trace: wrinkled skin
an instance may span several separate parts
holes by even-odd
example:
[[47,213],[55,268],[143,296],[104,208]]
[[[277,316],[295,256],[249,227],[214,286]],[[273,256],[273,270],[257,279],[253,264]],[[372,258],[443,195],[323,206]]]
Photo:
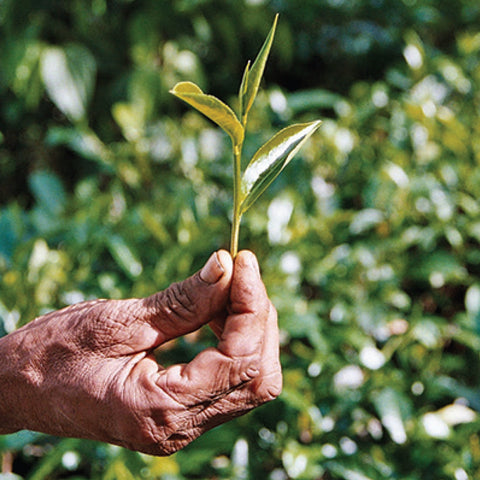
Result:
[[[182,448],[207,430],[279,396],[282,381],[278,350],[278,333],[276,312],[267,296],[254,254],[247,251],[239,252],[234,264],[228,252],[220,251],[213,254],[202,271],[180,283],[171,285],[168,289],[145,299],[101,300],[77,304],[41,317],[0,340],[0,433],[9,433],[22,429],[30,429],[56,435],[94,439],[154,455],[168,455]],[[163,368],[156,361],[152,350],[172,339],[196,330],[207,322],[218,337],[218,347],[204,350],[189,363]]]

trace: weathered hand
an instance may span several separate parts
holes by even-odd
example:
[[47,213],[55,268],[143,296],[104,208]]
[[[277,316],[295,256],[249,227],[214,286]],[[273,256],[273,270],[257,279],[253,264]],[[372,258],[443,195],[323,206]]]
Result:
[[[223,250],[213,254],[201,272],[146,299],[102,300],[82,303],[45,315],[0,340],[0,355],[8,360],[5,367],[0,367],[0,433],[8,433],[25,428],[62,436],[71,436],[100,440],[154,455],[168,455],[182,448],[207,430],[274,398],[280,393],[282,380],[278,352],[278,331],[275,310],[268,298],[260,276],[256,257],[248,251],[239,252],[234,267],[230,255]],[[154,349],[169,340],[193,331],[208,322],[219,338],[218,346],[203,351],[189,363],[165,368],[158,365],[153,354]]]

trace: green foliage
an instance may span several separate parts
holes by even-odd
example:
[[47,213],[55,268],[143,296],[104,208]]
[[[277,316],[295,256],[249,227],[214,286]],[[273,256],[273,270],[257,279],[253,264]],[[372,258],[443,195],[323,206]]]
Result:
[[[345,2],[295,0],[290,2],[187,1],[73,1],[65,3],[5,0],[0,5],[0,331],[5,334],[46,311],[92,297],[120,298],[147,295],[195,272],[214,249],[229,245],[224,226],[231,213],[229,190],[232,180],[229,140],[198,113],[185,110],[168,92],[178,82],[190,81],[234,104],[245,58],[254,58],[276,11],[281,13],[264,83],[249,114],[249,128],[242,148],[250,159],[262,144],[291,122],[307,124],[320,116],[324,121],[293,164],[289,164],[244,219],[241,241],[258,254],[268,291],[280,315],[285,390],[277,401],[206,434],[173,458],[153,458],[106,445],[24,432],[0,438],[4,471],[13,455],[13,473],[22,478],[296,479],[460,479],[480,477],[479,395],[480,305],[480,204],[480,153],[478,115],[480,75],[479,5],[477,0]],[[202,331],[194,344],[183,338],[168,354],[171,361],[185,361],[212,341],[207,331]]]

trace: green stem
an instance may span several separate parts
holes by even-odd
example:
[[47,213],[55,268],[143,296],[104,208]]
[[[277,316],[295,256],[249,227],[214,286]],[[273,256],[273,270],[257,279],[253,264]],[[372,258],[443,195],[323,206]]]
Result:
[[234,147],[234,175],[233,194],[234,198],[233,207],[233,212],[230,247],[230,252],[233,258],[235,258],[238,252],[238,245],[240,224],[241,218],[240,205],[241,183],[241,155],[242,145],[238,145]]
[[240,219],[236,216],[234,215],[232,226],[231,235],[230,252],[233,258],[235,258],[238,252],[239,229],[240,225]]

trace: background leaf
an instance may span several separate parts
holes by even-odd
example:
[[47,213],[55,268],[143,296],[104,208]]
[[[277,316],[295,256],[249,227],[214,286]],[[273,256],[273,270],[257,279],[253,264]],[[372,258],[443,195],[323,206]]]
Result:
[[59,178],[54,173],[46,171],[38,171],[31,174],[29,178],[30,187],[39,207],[47,212],[52,216],[56,216],[62,213],[64,209],[66,200],[66,192]]
[[120,267],[130,276],[134,278],[138,277],[142,273],[143,269],[142,265],[139,261],[134,253],[126,242],[120,236],[113,236],[108,239],[108,246],[112,255]]
[[41,64],[42,77],[49,96],[55,104],[70,120],[75,122],[85,120],[89,101],[92,95],[96,76],[96,61],[88,49],[81,45],[72,44],[65,47],[46,47],[42,53]]

